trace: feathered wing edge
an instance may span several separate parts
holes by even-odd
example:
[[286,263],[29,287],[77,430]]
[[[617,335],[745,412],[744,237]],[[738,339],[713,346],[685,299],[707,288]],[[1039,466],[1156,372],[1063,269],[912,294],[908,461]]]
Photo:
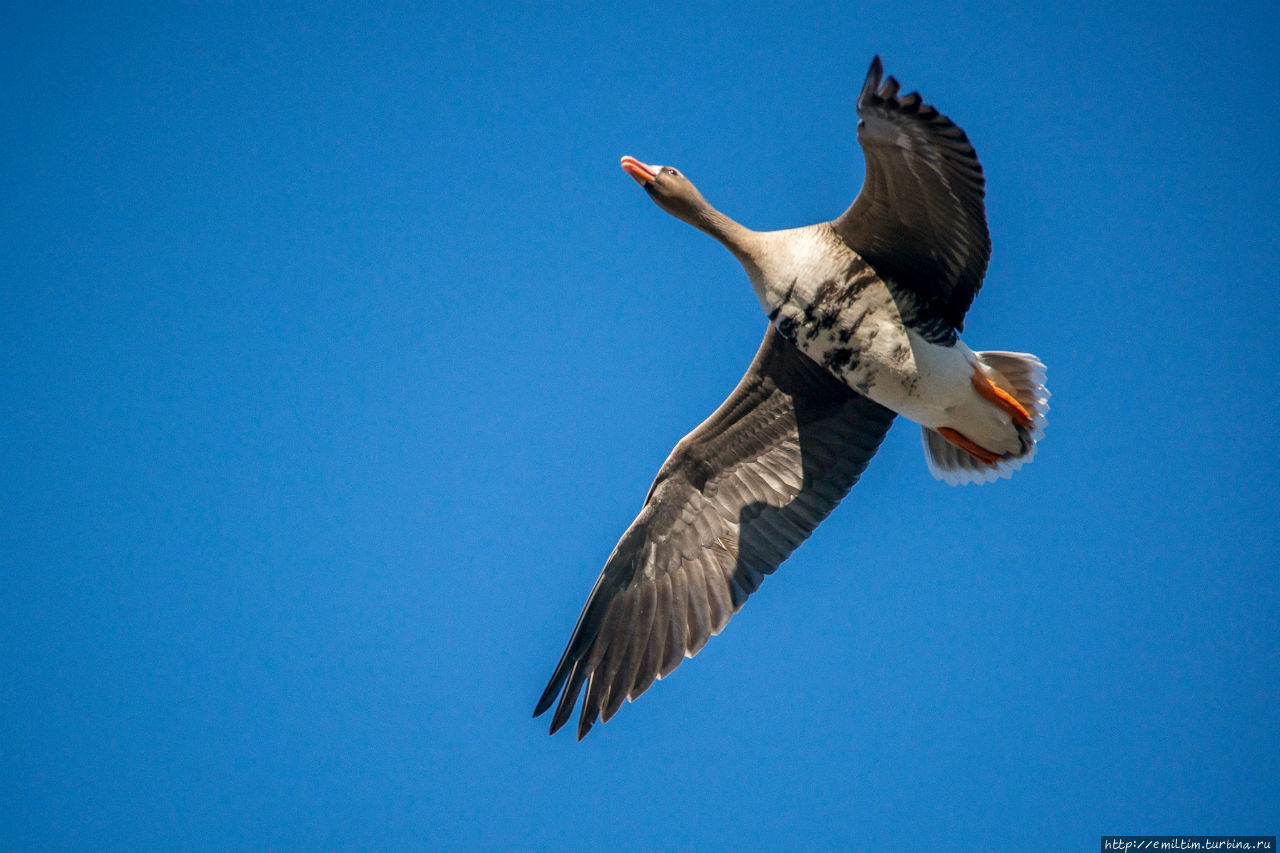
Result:
[[679,442],[659,472],[640,513],[615,547],[587,600],[562,657],[535,708],[535,717],[556,705],[550,728],[553,734],[565,724],[585,689],[577,731],[580,740],[598,719],[608,721],[625,700],[633,700],[721,631],[766,575],[773,572],[847,494],[877,450],[895,415],[852,391],[798,351],[770,325],[752,365],[729,398],[705,422]]
[[857,100],[858,134],[866,165],[863,188],[851,206],[831,224],[847,244],[873,265],[881,276],[912,292],[921,310],[920,326],[933,329],[939,343],[954,340],[954,330],[962,330],[965,314],[982,284],[991,248],[985,213],[985,179],[977,155],[964,131],[915,93],[899,96],[900,85],[893,76],[885,78],[879,56],[872,63]]

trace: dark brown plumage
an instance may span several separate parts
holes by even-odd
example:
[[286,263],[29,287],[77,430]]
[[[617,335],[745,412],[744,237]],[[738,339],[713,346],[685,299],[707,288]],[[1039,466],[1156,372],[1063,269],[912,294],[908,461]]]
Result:
[[721,630],[766,574],[772,573],[845,496],[872,458],[894,418],[894,413],[852,391],[796,349],[770,326],[751,366],[733,393],[705,422],[679,442],[659,472],[640,513],[619,542],[591,592],[566,649],[535,710],[535,716],[547,710],[561,694],[551,725],[553,733],[566,723],[585,684],[586,693],[578,723],[578,738],[587,734],[599,714],[606,722],[627,698],[635,698]]
[[921,301],[922,319],[937,317],[953,332],[963,330],[963,319],[982,284],[991,250],[984,205],[985,181],[977,156],[964,131],[914,93],[898,98],[899,83],[891,76],[883,81],[881,60],[875,57],[858,100],[858,136],[866,161],[863,187],[852,205],[831,224],[844,241],[885,277],[911,292]]

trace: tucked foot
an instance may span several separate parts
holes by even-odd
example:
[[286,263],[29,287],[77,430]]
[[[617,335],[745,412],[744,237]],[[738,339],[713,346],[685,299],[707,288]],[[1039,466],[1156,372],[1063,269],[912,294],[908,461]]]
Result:
[[1028,431],[1032,428],[1032,417],[1024,407],[1011,395],[993,381],[982,374],[975,365],[972,383],[976,391],[982,396],[1009,414],[1017,425]]
[[940,427],[935,430],[951,444],[963,450],[986,465],[993,465],[1001,459],[1001,455],[992,452],[982,447],[955,430],[945,427]]

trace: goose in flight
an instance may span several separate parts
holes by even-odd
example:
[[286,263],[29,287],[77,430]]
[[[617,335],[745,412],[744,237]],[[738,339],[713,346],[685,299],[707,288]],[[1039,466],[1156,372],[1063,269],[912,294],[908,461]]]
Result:
[[864,185],[854,203],[834,221],[774,232],[753,232],[712,207],[680,171],[623,156],[621,166],[663,210],[719,240],[741,262],[769,322],[758,352],[737,387],[708,419],[679,441],[659,471],[637,516],[605,563],[534,714],[554,708],[551,734],[566,725],[581,695],[578,739],[700,650],[848,492],[874,455],[897,413],[921,425],[927,466],[934,476],[952,485],[989,482],[1009,475],[1031,459],[1046,424],[1047,400],[1043,363],[1028,353],[972,351],[959,337],[966,313],[982,283],[990,252],[981,166],[964,132],[915,93],[903,95],[875,57],[857,100],[857,134],[865,159]]

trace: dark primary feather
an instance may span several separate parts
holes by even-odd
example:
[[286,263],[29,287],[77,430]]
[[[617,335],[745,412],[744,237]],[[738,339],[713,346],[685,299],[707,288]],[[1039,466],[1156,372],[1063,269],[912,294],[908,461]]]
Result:
[[552,734],[566,723],[585,688],[577,732],[581,739],[598,719],[607,721],[627,699],[634,699],[719,632],[766,575],[772,573],[847,494],[877,450],[895,413],[857,394],[797,350],[770,325],[752,365],[730,396],[705,422],[679,442],[658,473],[640,513],[615,547],[589,596],[564,653],[535,710],[536,717],[559,699],[551,724]]
[[899,84],[892,76],[882,81],[883,70],[878,56],[873,61],[858,100],[858,136],[866,162],[864,184],[853,205],[831,224],[844,240],[883,276],[914,296],[915,325],[927,328],[936,342],[952,343],[983,280],[991,248],[985,216],[983,172],[965,132],[914,93],[899,98]]

